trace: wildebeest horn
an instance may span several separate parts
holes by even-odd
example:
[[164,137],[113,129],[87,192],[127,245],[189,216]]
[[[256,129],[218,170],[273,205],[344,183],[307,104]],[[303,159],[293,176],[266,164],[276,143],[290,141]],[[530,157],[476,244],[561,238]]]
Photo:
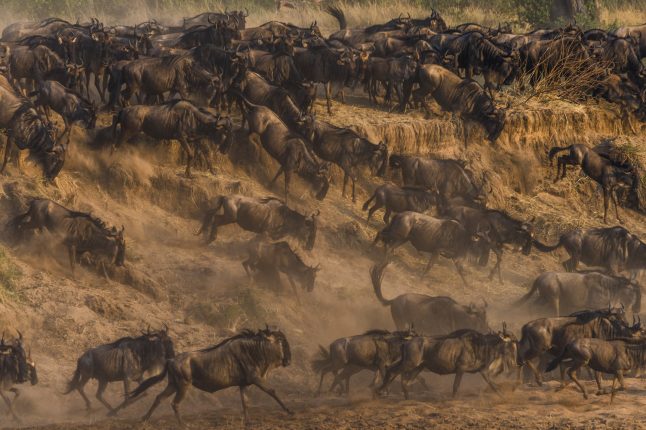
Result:
[[21,341],[23,340],[23,336],[21,332],[18,330],[16,330],[18,334],[19,337],[17,338]]
[[488,303],[487,302],[483,297],[482,301],[483,299],[484,307],[486,308],[488,307]]
[[216,23],[211,20],[212,15],[208,15],[207,18],[208,23],[210,24],[214,24]]
[[165,323],[163,323],[163,331],[166,333],[168,333],[169,329],[168,325]]
[[244,16],[247,17],[249,16],[248,8],[245,7],[245,12]]
[[4,345],[4,336],[5,334],[3,330],[2,335],[2,336],[0,340],[0,345]]

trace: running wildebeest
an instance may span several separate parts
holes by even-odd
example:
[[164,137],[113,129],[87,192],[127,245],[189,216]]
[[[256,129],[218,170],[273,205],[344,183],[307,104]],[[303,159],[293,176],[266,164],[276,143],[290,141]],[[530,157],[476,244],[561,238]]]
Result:
[[[164,104],[155,106],[143,105],[137,105],[124,108],[115,116],[112,124],[113,134],[116,138],[113,149],[142,132],[156,139],[175,139],[179,141],[187,157],[185,176],[191,177],[191,165],[198,152],[202,154],[211,173],[216,174],[210,159],[210,148],[204,146],[200,141],[206,138],[219,145],[220,152],[225,153],[229,150],[233,142],[233,129],[231,120],[220,116],[198,107],[186,100],[173,100]],[[121,126],[117,135],[117,125]]]
[[621,222],[618,211],[618,205],[616,192],[617,188],[633,188],[637,186],[638,179],[633,169],[615,165],[612,161],[594,151],[588,149],[582,145],[576,147],[573,145],[566,148],[552,148],[550,151],[550,160],[555,153],[559,151],[570,150],[569,156],[563,157],[559,157],[559,167],[563,165],[563,174],[561,178],[565,177],[565,168],[566,164],[574,164],[575,162],[580,165],[582,170],[586,175],[599,184],[603,191],[604,207],[604,223],[607,223],[607,215],[609,204],[611,198],[615,207],[617,220]]
[[[475,81],[463,79],[441,65],[426,64],[418,66],[417,77],[420,87],[413,92],[413,97],[416,102],[420,102],[430,116],[431,110],[425,99],[427,95],[431,95],[436,102],[446,111],[457,113],[465,122],[474,121],[485,129],[489,141],[494,142],[498,139],[504,127],[505,121],[505,111],[496,107],[490,95]],[[399,109],[403,111],[407,103],[410,93],[410,88],[407,88]],[[465,127],[465,147],[468,138]]]
[[[631,334],[631,330],[639,327],[629,327],[625,319],[625,313],[623,308],[609,308],[593,311],[580,311],[565,317],[542,318],[528,322],[521,328],[521,338],[518,344],[517,364],[521,366],[526,364],[533,373],[537,384],[542,386],[542,381],[540,373],[532,361],[548,352],[553,355],[558,356],[568,343],[578,338],[593,337],[608,339]],[[520,371],[517,376],[520,378]]]
[[386,260],[390,257],[396,248],[408,242],[419,252],[425,252],[430,254],[430,259],[423,273],[426,274],[432,267],[440,255],[452,260],[464,284],[468,286],[462,261],[470,254],[481,256],[488,250],[489,244],[486,235],[479,232],[474,234],[468,232],[462,224],[455,220],[435,218],[427,215],[409,211],[400,213],[394,216],[388,225],[381,230],[376,236],[374,241],[375,245],[380,241],[384,242]]
[[629,279],[622,277],[606,275],[598,272],[582,273],[569,273],[545,272],[535,279],[529,292],[514,304],[519,305],[525,303],[538,292],[537,302],[551,305],[555,316],[561,315],[561,311],[570,312],[580,309],[587,309],[599,308],[609,303],[612,307],[622,304],[632,307],[632,313],[639,313],[641,308],[641,287],[633,277]]
[[[304,215],[295,210],[290,209],[283,201],[273,197],[255,198],[239,195],[221,196],[215,198],[210,209],[206,211],[202,224],[196,235],[204,234],[207,244],[213,242],[217,236],[217,228],[224,225],[236,223],[245,230],[261,234],[266,234],[274,240],[290,235],[300,240],[308,251],[313,249],[316,239],[319,211],[309,215]],[[222,214],[217,214],[222,207]]]
[[271,182],[270,187],[277,180],[280,175],[284,174],[284,192],[286,202],[288,196],[292,173],[296,172],[305,178],[313,180],[319,188],[316,195],[317,200],[323,200],[329,188],[328,172],[329,168],[328,164],[320,161],[309,149],[303,137],[290,130],[288,126],[270,108],[253,104],[243,96],[238,95],[247,110],[245,114],[249,125],[249,140],[262,146],[269,155],[279,163],[280,167]]
[[422,333],[429,335],[438,334],[445,334],[460,329],[472,329],[485,332],[488,328],[486,314],[487,302],[480,306],[472,303],[466,306],[459,304],[450,297],[435,297],[422,294],[409,293],[400,295],[390,300],[385,299],[381,290],[381,285],[386,264],[373,266],[370,271],[371,279],[376,296],[383,306],[389,306],[393,320],[398,330],[402,330],[406,327],[412,326]]
[[123,381],[124,395],[129,395],[130,380],[141,382],[145,372],[155,373],[164,368],[166,361],[175,357],[173,342],[168,333],[169,328],[165,327],[161,330],[152,332],[148,330],[138,337],[125,337],[111,343],[98,346],[87,351],[78,359],[77,366],[64,394],[77,390],[85,402],[87,410],[91,410],[91,404],[84,391],[84,387],[90,379],[98,379],[98,386],[96,398],[114,415],[122,408],[123,404],[115,409],[103,398],[103,393],[110,382]]
[[374,202],[368,213],[367,220],[369,221],[374,212],[383,207],[385,211],[383,219],[386,224],[388,224],[392,213],[399,213],[409,211],[421,213],[425,213],[438,203],[438,199],[437,195],[423,188],[410,186],[402,187],[392,184],[385,184],[378,187],[367,201],[363,204],[363,211],[368,210],[369,205]]
[[581,389],[584,399],[588,398],[587,391],[577,378],[576,373],[581,367],[588,366],[595,371],[595,378],[598,388],[597,395],[603,394],[599,372],[613,374],[613,381],[611,391],[611,404],[614,399],[616,382],[619,381],[621,391],[625,390],[624,373],[637,369],[643,369],[646,364],[646,342],[642,339],[630,339],[606,340],[594,338],[579,338],[567,344],[562,353],[547,365],[546,372],[554,369],[566,359],[570,359],[571,363],[568,367],[567,373],[571,380]]
[[30,95],[37,95],[36,106],[42,106],[46,117],[50,121],[50,109],[59,114],[63,119],[65,127],[60,137],[67,136],[67,143],[69,143],[72,124],[76,122],[82,122],[86,129],[94,129],[96,122],[96,108],[87,100],[75,92],[65,87],[57,81],[48,80],[39,82],[37,86],[37,91]]
[[620,226],[606,228],[576,229],[561,235],[558,243],[552,246],[546,246],[535,241],[536,248],[544,252],[551,252],[563,246],[571,258],[562,263],[565,270],[571,272],[576,270],[579,263],[581,262],[589,266],[603,267],[609,274],[613,275],[624,270],[638,270],[646,268],[646,245],[637,236]]
[[4,129],[7,136],[5,147],[4,160],[0,172],[4,171],[8,160],[11,147],[13,143],[21,150],[29,150],[30,157],[34,158],[43,170],[44,176],[47,181],[53,181],[62,169],[65,159],[66,147],[56,141],[48,125],[38,114],[31,102],[18,94],[4,76],[0,75],[0,128]]
[[[32,360],[30,352],[25,352],[23,345],[23,335],[18,331],[18,337],[11,342],[5,343],[4,332],[0,341],[0,398],[2,398],[8,407],[8,411],[16,421],[20,421],[14,410],[13,405],[20,395],[20,390],[14,386],[28,381],[33,385],[37,385],[38,381],[36,366]],[[6,396],[5,390],[14,394],[14,398],[11,400]]]
[[442,375],[455,374],[452,396],[456,396],[464,373],[479,373],[496,394],[500,392],[491,380],[491,376],[496,376],[511,366],[516,353],[516,337],[507,331],[503,322],[503,332],[488,334],[482,334],[474,330],[469,329],[459,330],[445,336],[434,337],[422,336],[416,336],[402,345],[402,357],[398,362],[387,368],[386,375],[382,384],[377,390],[378,394],[384,391],[398,375],[403,374],[402,387],[406,400],[408,397],[407,384],[423,370],[427,370]]
[[288,242],[282,241],[275,243],[268,243],[259,238],[250,241],[247,249],[248,253],[248,258],[242,262],[245,271],[252,280],[255,274],[260,274],[275,285],[281,285],[279,272],[285,273],[296,298],[300,303],[300,298],[296,283],[300,284],[301,288],[309,292],[313,291],[317,273],[320,269],[320,265],[315,267],[311,267],[305,264],[300,256],[291,248]]
[[371,370],[375,372],[371,386],[376,386],[380,377],[382,381],[386,373],[386,367],[395,363],[401,356],[401,347],[404,341],[411,339],[416,333],[410,329],[405,331],[390,332],[385,330],[371,330],[361,335],[341,338],[332,342],[327,349],[319,345],[319,356],[312,361],[312,368],[316,373],[320,373],[320,378],[317,395],[321,394],[324,377],[328,373],[333,373],[334,379],[328,391],[332,392],[336,386],[344,382],[345,395],[349,394],[349,383],[352,376],[364,369]]
[[250,385],[254,385],[272,397],[289,415],[293,414],[278,397],[275,391],[266,384],[266,375],[275,368],[289,366],[291,359],[290,347],[286,337],[280,330],[273,330],[269,328],[255,332],[247,330],[216,345],[198,351],[183,353],[172,359],[167,360],[163,371],[157,376],[147,379],[129,395],[126,403],[133,400],[154,385],[162,381],[168,376],[168,385],[156,398],[143,420],[148,420],[161,401],[175,394],[172,407],[178,422],[183,425],[179,410],[179,406],[191,385],[203,391],[212,393],[230,387],[239,387],[245,423],[249,422],[246,401],[246,391]]
[[388,150],[385,143],[374,144],[349,128],[338,127],[326,122],[318,121],[312,116],[306,119],[303,127],[304,133],[311,142],[313,150],[321,159],[338,165],[344,173],[342,194],[345,198],[348,179],[352,179],[352,200],[356,202],[355,185],[358,176],[357,168],[362,164],[367,164],[375,175],[383,177],[386,171],[388,159]]
[[483,174],[481,186],[476,186],[472,172],[464,167],[464,163],[458,160],[448,159],[430,159],[421,157],[393,154],[389,158],[390,169],[401,169],[402,178],[404,186],[419,186],[435,191],[444,199],[449,199],[455,197],[462,197],[474,201],[483,202],[486,198],[486,192],[484,188],[486,181],[485,175]]

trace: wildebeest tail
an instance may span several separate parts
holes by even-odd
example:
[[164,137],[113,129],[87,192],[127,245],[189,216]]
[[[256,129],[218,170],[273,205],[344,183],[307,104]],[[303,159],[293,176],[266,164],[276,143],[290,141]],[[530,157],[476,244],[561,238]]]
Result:
[[319,344],[319,352],[318,357],[311,361],[311,367],[314,372],[319,373],[323,372],[327,368],[331,365],[331,359],[329,351],[323,346]]
[[343,11],[338,7],[331,5],[329,5],[326,9],[325,11],[332,16],[337,20],[339,24],[340,30],[343,30],[347,28],[347,23],[346,18]]
[[370,273],[373,286],[376,295],[378,299],[384,306],[388,306],[392,304],[393,300],[389,300],[385,299],[382,293],[381,289],[381,285],[384,271],[388,264],[387,260],[386,262],[376,264],[376,265],[371,268]]
[[134,399],[146,391],[151,387],[157,384],[166,378],[168,371],[168,361],[167,361],[162,372],[159,374],[143,381],[136,389],[129,393],[127,393],[127,399],[129,400]]
[[545,372],[549,372],[555,369],[566,357],[568,351],[568,347],[566,346],[559,355],[548,364],[545,370]]
[[516,306],[521,305],[523,304],[532,297],[538,288],[539,284],[536,280],[532,285],[529,291],[529,292],[524,295],[519,299],[513,303],[515,307]]
[[553,158],[557,153],[565,151],[570,150],[570,146],[566,146],[568,147],[553,147],[549,150],[548,154],[548,158],[551,164]]
[[194,234],[197,236],[207,231],[217,213],[222,206],[224,202],[224,196],[217,196],[214,201],[213,207],[207,210],[203,219],[202,224],[199,230]]
[[81,377],[80,365],[77,364],[77,366],[74,373],[72,377],[68,383],[66,389],[63,393],[63,395],[66,395],[75,390],[79,385],[79,384]]

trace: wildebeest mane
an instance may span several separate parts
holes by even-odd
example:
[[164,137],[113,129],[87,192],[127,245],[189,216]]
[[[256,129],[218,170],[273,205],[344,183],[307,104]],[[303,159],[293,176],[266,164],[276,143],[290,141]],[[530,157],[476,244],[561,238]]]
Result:
[[243,329],[241,332],[231,337],[225,339],[215,345],[199,350],[199,352],[207,352],[215,350],[221,347],[226,344],[238,339],[252,339],[257,338],[260,332],[255,332],[250,329]]
[[391,334],[391,332],[387,330],[381,329],[372,329],[363,333],[363,335],[387,335]]

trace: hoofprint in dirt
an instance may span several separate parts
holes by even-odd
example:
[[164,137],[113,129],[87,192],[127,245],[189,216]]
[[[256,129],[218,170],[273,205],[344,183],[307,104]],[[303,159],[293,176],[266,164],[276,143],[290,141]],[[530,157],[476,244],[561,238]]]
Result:
[[[642,380],[628,379],[628,392],[620,392],[610,408],[608,395],[594,396],[588,401],[584,401],[571,388],[555,393],[556,382],[550,383],[541,388],[523,387],[511,392],[511,385],[505,385],[502,398],[495,396],[473,377],[474,384],[457,399],[450,399],[450,378],[424,375],[433,384],[432,393],[414,393],[412,400],[405,401],[395,392],[385,399],[371,400],[367,391],[353,393],[350,398],[330,398],[312,399],[302,393],[282,396],[296,414],[288,416],[272,404],[257,395],[250,410],[251,418],[250,428],[261,429],[325,430],[348,429],[473,429],[477,428],[532,429],[551,429],[558,428],[581,429],[597,428],[612,429],[641,428],[643,421],[640,411],[646,404],[641,395],[646,387]],[[232,399],[223,407],[214,395],[210,406],[205,400],[197,407],[188,407],[185,417],[188,429],[235,429],[244,427],[239,406]],[[177,429],[177,424],[169,406],[169,401],[158,409],[158,416],[145,425],[132,416],[131,410],[124,419],[109,420],[96,416],[84,422],[65,423],[37,428],[49,429],[82,430]],[[141,402],[149,404],[152,399],[147,398]]]

